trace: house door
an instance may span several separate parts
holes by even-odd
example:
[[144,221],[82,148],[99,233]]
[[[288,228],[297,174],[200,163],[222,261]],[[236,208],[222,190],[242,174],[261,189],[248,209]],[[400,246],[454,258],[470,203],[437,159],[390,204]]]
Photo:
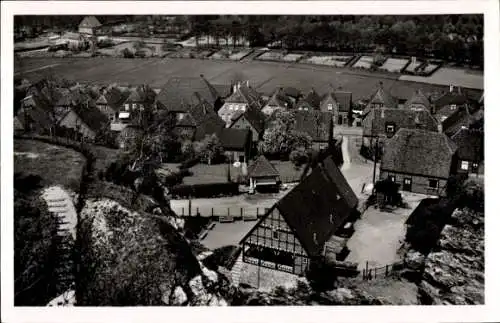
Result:
[[411,178],[404,178],[403,185],[403,191],[411,191],[411,188],[412,182]]
[[340,115],[338,117],[338,125],[342,125],[343,121],[343,117],[344,116]]

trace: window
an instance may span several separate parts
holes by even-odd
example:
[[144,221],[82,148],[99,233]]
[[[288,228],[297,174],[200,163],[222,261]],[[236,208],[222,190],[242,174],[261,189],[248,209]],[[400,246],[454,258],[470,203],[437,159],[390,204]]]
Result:
[[129,109],[129,104],[125,104],[125,110],[128,111]]
[[450,106],[451,110],[456,110],[457,106],[456,104],[453,104]]
[[390,134],[394,133],[394,125],[386,125],[386,132],[388,133],[392,133]]
[[436,189],[438,186],[438,181],[434,179],[430,179],[429,182],[429,188]]
[[279,239],[279,234],[277,230],[273,230],[272,233],[272,238],[275,239]]
[[308,111],[308,108],[306,107],[305,106],[303,110]]
[[469,162],[467,161],[462,161],[461,164],[461,170],[468,170],[469,168]]
[[132,109],[135,110],[136,110],[137,106],[134,102],[132,105]]
[[333,109],[333,104],[328,104],[327,109],[330,111],[334,110]]
[[387,177],[391,180],[389,181],[395,182],[396,180],[395,181],[395,176],[393,175],[389,175],[389,177]]

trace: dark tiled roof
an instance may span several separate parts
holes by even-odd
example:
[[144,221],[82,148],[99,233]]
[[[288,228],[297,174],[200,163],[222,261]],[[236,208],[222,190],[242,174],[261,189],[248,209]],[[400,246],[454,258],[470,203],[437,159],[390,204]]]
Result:
[[253,108],[248,108],[245,112],[236,114],[230,127],[228,128],[230,128],[242,117],[244,117],[259,134],[263,132],[265,129],[266,117],[260,110]]
[[421,90],[420,89],[416,91],[415,92],[411,98],[405,102],[405,109],[409,109],[423,107],[429,110],[430,108],[430,103],[429,99],[425,96]]
[[125,103],[142,103],[151,104],[155,101],[156,95],[156,94],[152,88],[146,85],[141,85],[132,90],[129,96],[128,97],[125,101]]
[[344,112],[349,112],[351,107],[352,99],[352,93],[350,92],[341,91],[337,91],[332,94],[339,105],[339,111]]
[[[373,104],[378,104],[382,105],[387,108],[397,108],[398,100],[390,94],[388,90],[386,90],[383,86],[379,86],[375,92],[370,98],[367,106],[367,110],[371,108]],[[365,109],[365,113],[367,112]]]
[[276,169],[271,163],[265,156],[261,155],[248,167],[248,175],[251,177],[264,177],[279,176],[279,172]]
[[80,27],[89,28],[93,28],[101,26],[101,24],[98,19],[94,16],[86,16],[81,22],[79,26]]
[[363,123],[363,134],[368,136],[385,135],[386,131],[386,125],[390,124],[395,126],[394,132],[396,132],[401,128],[413,129],[418,128],[436,132],[438,131],[438,121],[432,116],[428,110],[422,110],[418,111],[393,108],[395,109],[375,108],[369,111],[367,116]]
[[307,95],[299,100],[297,104],[297,107],[302,106],[306,106],[311,109],[319,109],[321,101],[321,98],[314,89],[310,90]]
[[321,254],[324,245],[330,238],[342,225],[353,210],[352,203],[348,203],[342,196],[342,189],[338,183],[339,176],[343,178],[343,176],[338,169],[333,174],[332,171],[336,167],[332,160],[326,161],[327,167],[317,167],[298,185],[284,197],[276,203],[276,206],[303,246],[309,256],[315,256]]
[[20,108],[17,115],[18,119],[23,123],[28,122],[33,125],[34,129],[49,129],[53,124],[53,120],[50,113],[50,106],[46,104],[45,98],[36,95],[32,95],[23,99]]
[[61,93],[60,99],[57,101],[56,106],[67,106],[72,107],[80,105],[86,105],[87,103],[91,106],[93,106],[94,102],[90,95],[80,88],[75,87],[71,89],[63,89]]
[[457,157],[462,160],[477,161],[482,161],[484,157],[484,132],[477,130],[471,130],[462,128],[451,137],[454,143],[458,146],[457,153]]
[[190,107],[188,114],[192,117],[196,126],[195,136],[194,140],[202,140],[206,135],[217,134],[224,128],[225,124],[224,122],[207,102],[202,102],[197,105]]
[[224,150],[235,151],[244,151],[249,140],[251,134],[250,130],[242,129],[222,128],[219,133],[218,136],[224,149]]
[[436,99],[435,99],[434,103],[437,109],[441,108],[445,106],[454,104],[457,105],[463,105],[467,103],[472,103],[472,102],[468,97],[466,93],[462,91],[455,91],[451,92],[447,92],[442,95]]
[[243,82],[238,85],[240,86],[235,86],[236,90],[228,97],[225,100],[226,103],[246,103],[251,107],[259,109],[262,107],[261,96],[256,90],[251,87],[246,85],[247,84]]
[[96,108],[92,107],[86,108],[88,107],[79,106],[72,109],[81,119],[85,124],[89,126],[89,128],[96,132],[102,129],[106,126],[108,122],[108,118]]
[[107,105],[116,111],[120,111],[119,110],[126,99],[128,95],[127,96],[122,93],[119,89],[115,88],[110,88],[103,94],[102,94],[96,102],[98,104],[102,104]]
[[196,127],[197,125],[196,121],[194,119],[190,113],[188,111],[182,119],[177,122],[176,126],[181,127]]
[[448,178],[450,173],[453,155],[457,149],[455,144],[444,133],[432,132],[414,129],[400,129],[392,138],[388,140],[384,146],[384,151],[381,163],[381,170],[384,170],[430,177],[443,178]]
[[329,112],[311,111],[294,111],[295,121],[294,130],[306,133],[310,136],[314,142],[327,142],[329,138],[330,124],[332,121],[332,116]]
[[163,87],[157,98],[157,102],[161,103],[161,106],[169,111],[175,111],[184,112],[188,110],[189,106],[200,103],[201,101],[205,101],[214,107],[215,103],[221,96],[215,87],[202,77],[176,77],[174,78],[170,78],[168,81]]
[[469,114],[464,106],[460,106],[452,110],[450,106],[446,106],[438,111],[436,116],[441,123],[443,132],[451,136],[464,127],[468,128],[472,118]]
[[280,107],[283,108],[288,108],[288,109],[292,108],[293,103],[290,98],[286,95],[283,89],[279,88],[273,94],[269,100],[268,99],[267,105]]
[[283,90],[283,92],[285,95],[295,99],[297,99],[301,96],[301,92],[297,88],[291,87],[285,87]]
[[349,208],[353,208],[357,207],[358,199],[337,165],[336,166],[332,158],[326,158],[323,162],[323,166],[326,170],[326,173],[330,180],[336,184],[339,193],[346,202]]

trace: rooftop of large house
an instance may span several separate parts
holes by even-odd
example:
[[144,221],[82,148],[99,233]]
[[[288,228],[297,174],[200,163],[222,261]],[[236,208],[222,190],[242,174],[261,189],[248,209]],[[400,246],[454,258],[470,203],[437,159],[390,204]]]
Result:
[[250,131],[246,129],[242,129],[222,128],[218,134],[219,139],[221,143],[225,150],[230,151],[244,151],[249,140],[251,135]]
[[254,89],[250,85],[248,81],[246,82],[239,82],[233,86],[232,93],[225,100],[226,103],[245,103],[254,108],[260,109],[262,105],[261,99],[261,95]]
[[418,129],[416,128],[437,132],[439,131],[439,123],[431,114],[429,110],[411,110],[394,108],[390,109],[384,108],[374,108],[369,111],[367,118],[372,118],[373,122],[367,122],[367,126],[363,130],[365,136],[375,135],[381,135],[385,133],[387,125],[394,125],[396,132],[398,128]]
[[456,152],[457,148],[456,144],[444,133],[433,132],[417,129],[408,129],[402,128],[389,140],[385,146],[381,162],[381,170],[388,170],[396,172],[439,178],[448,178],[450,173],[452,156]]
[[78,106],[73,108],[64,115],[60,120],[63,120],[66,115],[72,112],[76,113],[81,120],[91,129],[96,132],[106,127],[108,118],[100,112],[97,108],[91,107]]
[[313,109],[318,109],[320,105],[322,99],[319,95],[315,90],[316,89],[311,89],[304,97],[300,98],[297,104],[297,105],[306,104]]
[[419,89],[415,91],[415,92],[405,103],[404,108],[407,109],[418,108],[419,106],[427,109],[430,110],[431,104],[429,98]]
[[313,111],[295,111],[294,114],[295,119],[294,128],[296,131],[300,131],[308,134],[312,138],[313,142],[326,142],[329,140],[331,127],[333,122],[331,114],[327,112]]
[[237,113],[233,118],[233,122],[230,126],[230,129],[240,118],[244,117],[250,124],[258,133],[262,133],[265,129],[266,121],[266,116],[259,110],[254,108],[250,108],[241,113]]
[[462,128],[451,137],[451,138],[458,148],[457,151],[457,156],[460,160],[479,161],[483,160],[484,156],[484,132],[478,130],[474,130]]
[[352,98],[352,92],[342,91],[338,90],[336,91],[330,92],[324,95],[321,100],[322,102],[330,97],[338,103],[340,113],[341,112],[349,112],[351,106]]
[[150,87],[147,85],[140,85],[133,89],[128,97],[125,101],[125,103],[152,103],[155,101],[156,95],[155,91]]
[[[381,82],[374,94],[370,97],[369,102],[367,106],[368,109],[372,107],[374,105],[379,105],[384,106],[388,108],[397,108],[398,100],[393,96],[391,94],[388,90],[384,88],[383,84]],[[366,110],[365,113],[367,112]]]
[[[314,168],[310,174],[284,197],[276,203],[274,207],[278,208],[284,219],[294,232],[309,256],[315,256],[321,254],[325,244],[342,225],[355,208],[358,202],[357,198],[340,171],[329,156],[318,167]],[[252,229],[247,236],[253,231]]]
[[472,105],[475,101],[469,96],[467,92],[460,88],[456,88],[450,85],[450,90],[436,98],[433,102],[437,109],[451,105],[463,105],[467,103]]
[[209,103],[203,101],[196,105],[190,106],[185,116],[178,125],[182,125],[196,127],[194,140],[202,140],[206,135],[217,134],[224,128],[225,124],[221,118],[217,114],[213,109]]
[[127,98],[129,94],[127,91],[123,92],[118,89],[119,88],[113,87],[112,88],[106,89],[104,93],[100,96],[96,102],[96,104],[100,104],[107,105],[113,109],[113,110],[118,111],[121,107],[121,106]]
[[278,88],[269,99],[267,103],[267,105],[272,106],[274,106],[286,108],[292,108],[293,104],[292,100],[287,96],[283,88]]
[[165,109],[172,111],[187,111],[190,105],[197,104],[203,100],[214,106],[216,102],[221,96],[215,86],[211,84],[202,76],[198,77],[177,77],[169,79],[160,92],[157,97],[157,102]]

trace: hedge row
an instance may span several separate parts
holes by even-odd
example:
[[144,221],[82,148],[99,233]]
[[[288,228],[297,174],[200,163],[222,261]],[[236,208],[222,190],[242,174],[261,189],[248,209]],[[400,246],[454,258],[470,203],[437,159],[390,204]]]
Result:
[[170,194],[175,197],[180,198],[205,198],[221,196],[226,196],[237,195],[239,192],[239,183],[209,183],[207,184],[203,184],[185,185],[183,184],[174,186],[170,190]]

